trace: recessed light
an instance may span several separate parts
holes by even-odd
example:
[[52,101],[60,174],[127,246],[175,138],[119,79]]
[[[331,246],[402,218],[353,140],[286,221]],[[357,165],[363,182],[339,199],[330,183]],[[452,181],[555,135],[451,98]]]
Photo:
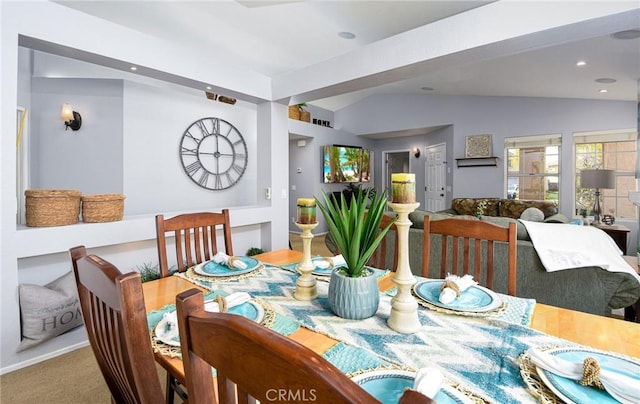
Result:
[[595,82],[606,84],[614,83],[618,80],[611,78],[597,78],[599,79],[595,79]]
[[343,31],[338,33],[338,36],[344,39],[353,39],[357,36],[356,35],[350,32]]
[[132,71],[136,71],[137,69],[137,67],[135,66],[131,66],[130,69]]
[[619,39],[623,40],[640,38],[640,30],[638,29],[629,29],[631,30],[627,30],[616,32],[612,34],[611,33],[611,37],[615,39]]
[[599,93],[606,93],[609,91],[606,89],[601,89],[600,88]]
[[211,90],[213,88],[211,86],[207,86],[206,88],[207,90]]
[[577,68],[578,67],[582,67],[587,65],[586,61],[582,60],[581,60],[576,63]]
[[431,87],[428,87],[424,86],[426,87],[421,87],[421,90],[428,91],[432,91],[435,89]]

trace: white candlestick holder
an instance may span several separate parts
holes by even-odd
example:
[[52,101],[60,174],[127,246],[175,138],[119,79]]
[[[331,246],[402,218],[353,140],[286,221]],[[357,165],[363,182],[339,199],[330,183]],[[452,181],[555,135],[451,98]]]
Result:
[[296,282],[296,289],[293,296],[298,300],[311,300],[317,297],[317,280],[311,273],[314,271],[315,267],[311,259],[311,242],[313,238],[311,230],[317,227],[318,223],[306,224],[296,222],[295,225],[302,230],[301,236],[303,248],[303,260],[296,266],[297,271],[301,273]]
[[416,282],[416,278],[414,277],[410,268],[408,252],[408,235],[411,222],[408,218],[409,214],[419,207],[420,203],[411,203],[405,204],[388,202],[389,207],[398,215],[395,223],[397,230],[396,236],[398,237],[398,265],[393,280],[397,287],[397,294],[391,299],[391,312],[387,323],[390,328],[400,333],[409,334],[417,332],[421,327],[417,312],[418,304],[411,292],[411,288]]

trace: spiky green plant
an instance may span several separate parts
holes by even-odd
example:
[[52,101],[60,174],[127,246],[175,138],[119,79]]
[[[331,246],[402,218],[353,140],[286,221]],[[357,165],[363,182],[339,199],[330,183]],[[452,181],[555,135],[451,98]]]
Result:
[[386,192],[378,192],[370,198],[370,191],[361,189],[352,194],[350,204],[342,193],[339,200],[333,195],[329,196],[322,191],[323,201],[316,198],[317,203],[327,223],[330,232],[336,244],[346,263],[346,268],[342,269],[346,276],[356,278],[364,275],[365,265],[369,260],[393,223],[391,223],[382,229],[379,228],[385,211],[386,201]]

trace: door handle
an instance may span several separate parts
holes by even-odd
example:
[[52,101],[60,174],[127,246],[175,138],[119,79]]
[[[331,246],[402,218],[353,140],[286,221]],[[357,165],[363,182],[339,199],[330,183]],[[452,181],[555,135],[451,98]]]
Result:
[[441,197],[445,196],[443,195],[445,194],[440,194]]

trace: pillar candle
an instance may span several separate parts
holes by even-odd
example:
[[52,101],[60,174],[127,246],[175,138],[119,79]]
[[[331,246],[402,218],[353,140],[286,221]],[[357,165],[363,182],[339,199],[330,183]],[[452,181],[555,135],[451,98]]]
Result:
[[316,217],[316,203],[315,199],[311,198],[298,198],[297,201],[297,222],[303,224],[312,224],[317,222]]
[[409,173],[394,173],[391,175],[392,187],[392,203],[398,203],[407,204],[416,202],[415,189],[415,174]]

